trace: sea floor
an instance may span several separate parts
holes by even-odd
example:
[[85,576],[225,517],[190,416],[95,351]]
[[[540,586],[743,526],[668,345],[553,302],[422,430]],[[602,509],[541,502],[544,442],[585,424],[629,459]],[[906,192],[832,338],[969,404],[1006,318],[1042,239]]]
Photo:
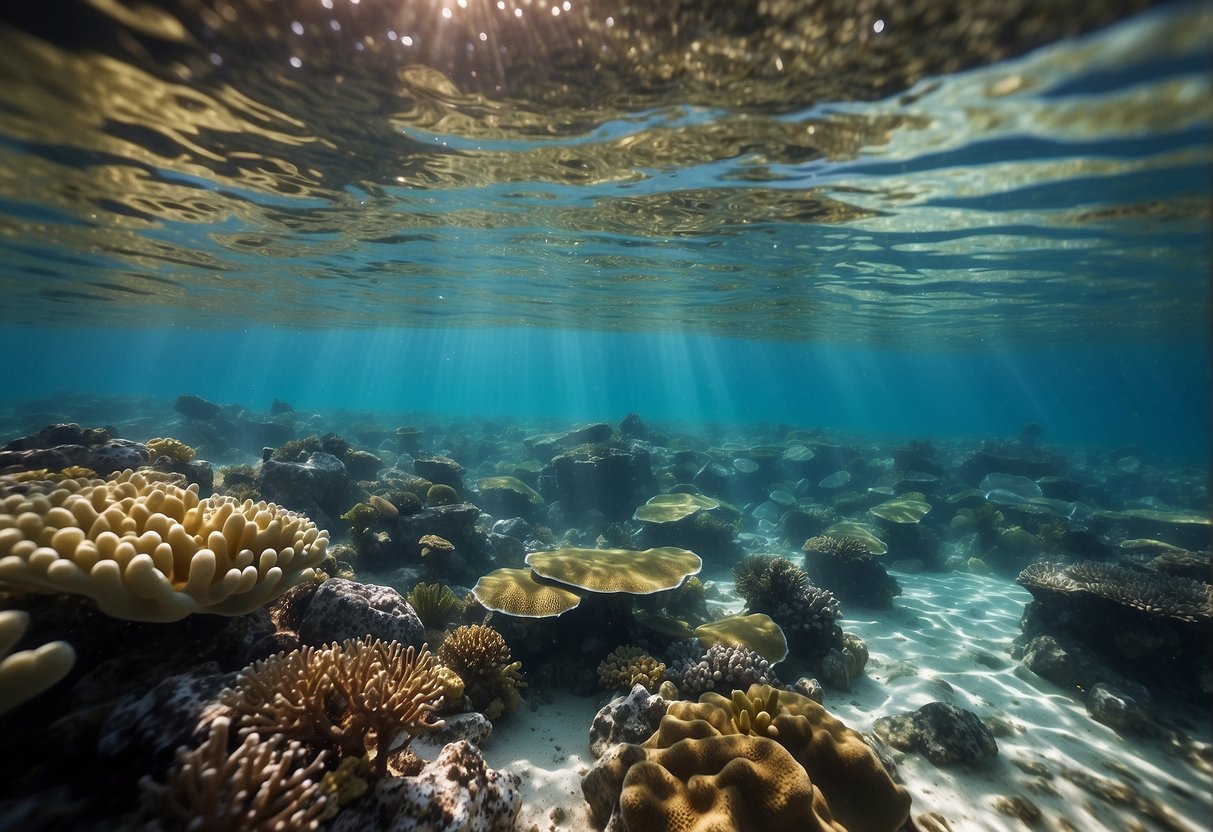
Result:
[[[999,748],[997,757],[978,767],[937,767],[919,754],[895,752],[901,784],[912,794],[914,815],[932,811],[946,819],[954,830],[1167,830],[1197,832],[1209,829],[1213,811],[1210,771],[1194,758],[1198,749],[1213,740],[1210,715],[1160,702],[1158,712],[1169,727],[1158,736],[1124,736],[1089,717],[1082,702],[1022,667],[1007,654],[1030,594],[1009,580],[980,574],[895,574],[904,591],[891,611],[849,610],[841,625],[866,641],[871,654],[866,673],[848,692],[826,689],[825,706],[850,727],[867,733],[877,717],[910,711],[935,700],[972,710],[994,729]],[[524,832],[591,829],[579,782],[594,760],[589,748],[589,726],[603,699],[532,690],[517,711],[499,722],[483,749],[492,767],[512,770],[522,778],[524,803],[517,827]],[[722,606],[735,612],[744,605],[727,583],[721,583]]]

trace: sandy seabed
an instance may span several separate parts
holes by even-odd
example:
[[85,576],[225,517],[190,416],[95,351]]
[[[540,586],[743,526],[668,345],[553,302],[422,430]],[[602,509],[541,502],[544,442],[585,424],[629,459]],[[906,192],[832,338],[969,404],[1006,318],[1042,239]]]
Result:
[[[1160,704],[1157,712],[1166,728],[1159,736],[1122,735],[1090,718],[1082,702],[1021,666],[1007,654],[1030,594],[1007,579],[965,573],[896,575],[904,590],[891,611],[847,609],[842,628],[865,639],[871,654],[866,673],[849,692],[826,689],[825,706],[851,728],[867,732],[877,717],[910,711],[932,701],[944,701],[975,712],[996,730],[998,757],[978,767],[937,767],[916,753],[896,754],[901,782],[913,797],[913,814],[934,811],[948,820],[954,830],[1164,830],[1204,832],[1212,827],[1213,803],[1209,771],[1191,762],[1191,750],[1213,740],[1209,713]],[[483,749],[491,766],[515,771],[522,779],[523,807],[517,827],[524,832],[591,829],[579,781],[595,760],[589,750],[589,728],[601,700],[558,693],[523,703],[512,716],[501,721]],[[1036,820],[1018,818],[1007,812],[1018,795],[1040,811]],[[742,604],[723,583],[727,611],[739,611]]]

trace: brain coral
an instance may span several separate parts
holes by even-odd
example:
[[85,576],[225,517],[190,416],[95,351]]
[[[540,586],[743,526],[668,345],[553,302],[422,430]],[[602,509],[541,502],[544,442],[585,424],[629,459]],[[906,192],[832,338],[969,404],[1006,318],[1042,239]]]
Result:
[[128,470],[107,480],[65,480],[53,488],[12,493],[0,499],[0,582],[33,592],[86,594],[109,616],[139,621],[176,621],[196,612],[238,616],[253,610],[313,576],[313,570],[325,557],[328,539],[309,519],[271,503],[238,502],[228,497],[199,498],[197,487],[181,488]]
[[[615,819],[623,829],[716,830],[827,830],[831,832],[895,832],[909,816],[910,798],[890,777],[861,737],[807,697],[754,684],[744,695],[739,690],[732,699],[709,692],[697,702],[672,702],[657,731],[642,745],[621,744],[602,758],[582,781],[592,821],[600,829]],[[767,714],[756,727],[750,714]]]

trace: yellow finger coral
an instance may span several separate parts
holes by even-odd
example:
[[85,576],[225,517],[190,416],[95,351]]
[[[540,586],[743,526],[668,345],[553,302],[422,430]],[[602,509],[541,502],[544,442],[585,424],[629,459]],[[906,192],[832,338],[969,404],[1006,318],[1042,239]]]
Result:
[[380,778],[386,774],[388,753],[399,736],[441,729],[443,721],[429,719],[447,686],[428,649],[405,648],[398,643],[355,639],[323,648],[305,647],[255,663],[240,673],[234,687],[223,692],[222,701],[238,713],[241,732],[278,733],[316,746],[336,748],[342,756],[364,757],[373,747],[375,772]]
[[315,568],[325,557],[328,539],[309,519],[271,503],[238,502],[223,495],[200,499],[196,484],[184,489],[128,470],[107,480],[66,480],[51,489],[12,493],[0,499],[0,583],[35,592],[80,594],[93,598],[105,613],[128,620],[166,622],[179,620],[194,612],[239,616],[260,607],[293,586],[311,579]]
[[655,691],[663,680],[665,665],[638,647],[632,646],[619,646],[599,664],[597,671],[600,682],[607,690],[629,689],[636,684],[640,684],[650,691]]
[[0,612],[0,715],[49,688],[67,675],[75,661],[75,651],[70,645],[62,641],[51,642],[32,650],[25,650],[10,654],[13,647],[24,635],[29,625],[29,614],[22,611],[8,610]]

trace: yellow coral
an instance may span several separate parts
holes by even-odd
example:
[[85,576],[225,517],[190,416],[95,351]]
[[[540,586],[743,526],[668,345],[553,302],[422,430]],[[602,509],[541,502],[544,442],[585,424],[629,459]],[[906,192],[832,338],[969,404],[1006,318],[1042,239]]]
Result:
[[341,807],[361,797],[370,788],[367,779],[373,772],[368,762],[363,758],[350,756],[341,760],[336,769],[325,773],[320,784],[320,790],[326,799],[325,807],[320,819],[328,820],[336,816]]
[[196,450],[177,439],[165,437],[157,437],[149,440],[145,443],[152,459],[154,460],[162,456],[166,456],[181,462],[191,462],[196,456]]
[[609,549],[593,549],[566,547],[551,551],[529,553],[525,560],[535,573],[543,578],[587,591],[605,593],[651,594],[677,587],[689,576],[699,573],[702,565],[701,559],[691,551],[674,547],[662,547],[643,550]]
[[29,614],[23,611],[7,610],[0,612],[0,715],[49,688],[68,674],[75,661],[75,650],[64,641],[51,642],[34,649],[10,653],[13,647],[24,636],[29,624]]
[[501,635],[491,627],[480,625],[469,625],[458,628],[450,634],[440,647],[439,658],[442,663],[455,671],[463,679],[466,693],[473,705],[491,719],[503,712],[514,708],[521,699],[518,689],[526,685],[520,674],[521,662],[512,662],[509,646]]
[[461,614],[465,606],[463,600],[448,587],[438,583],[419,583],[408,593],[407,600],[422,622],[426,630],[441,630],[453,619]]
[[636,684],[642,684],[648,691],[653,691],[661,684],[666,666],[637,646],[619,646],[599,664],[597,672],[601,684],[609,690],[624,688],[629,689]]
[[472,589],[472,594],[479,603],[487,609],[517,617],[542,618],[558,616],[579,605],[582,599],[581,595],[565,588],[542,583],[536,580],[531,569],[501,568],[481,577]]
[[269,503],[238,502],[222,495],[200,500],[196,484],[184,489],[128,470],[107,480],[66,480],[50,489],[10,494],[0,499],[0,583],[35,592],[80,594],[93,598],[106,614],[130,620],[166,622],[179,620],[194,612],[242,616],[312,577],[314,567],[324,560],[328,539],[308,518]]
[[343,757],[366,756],[373,744],[376,776],[386,774],[388,753],[397,738],[440,729],[445,723],[429,720],[445,687],[429,649],[419,651],[397,643],[356,639],[318,649],[308,646],[255,663],[240,673],[234,688],[224,691],[221,700],[239,714],[242,733],[255,731],[278,733],[313,744],[337,748]]

